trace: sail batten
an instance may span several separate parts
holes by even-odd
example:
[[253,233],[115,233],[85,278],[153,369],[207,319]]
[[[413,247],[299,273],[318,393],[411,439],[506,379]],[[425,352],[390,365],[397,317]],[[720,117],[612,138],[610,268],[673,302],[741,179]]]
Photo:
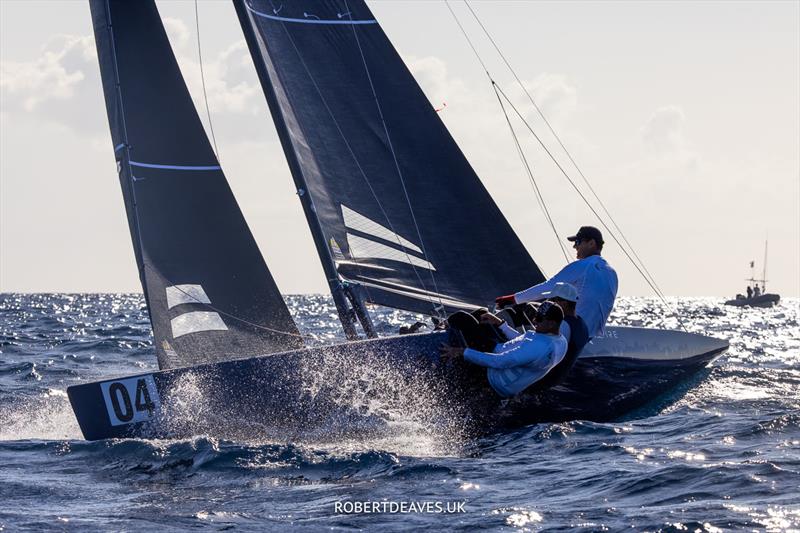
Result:
[[[233,0],[298,189],[305,191],[314,209],[305,209],[322,259],[334,262],[336,277],[364,285],[369,302],[433,314],[451,308],[488,305],[496,297],[542,281],[544,277],[506,221],[378,23],[353,23],[376,20],[363,0],[297,0],[276,5],[266,0]],[[295,23],[312,19],[336,24]]]
[[156,353],[161,369],[242,358],[302,347],[302,340],[238,206],[192,102],[153,0],[90,0],[90,6],[115,157],[137,263],[154,334]]

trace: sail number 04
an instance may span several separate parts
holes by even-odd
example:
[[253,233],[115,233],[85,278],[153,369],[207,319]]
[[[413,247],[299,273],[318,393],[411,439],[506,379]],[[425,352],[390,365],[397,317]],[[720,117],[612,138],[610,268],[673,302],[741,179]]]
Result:
[[101,388],[111,425],[115,426],[145,421],[152,419],[161,404],[152,374],[119,380],[101,383]]

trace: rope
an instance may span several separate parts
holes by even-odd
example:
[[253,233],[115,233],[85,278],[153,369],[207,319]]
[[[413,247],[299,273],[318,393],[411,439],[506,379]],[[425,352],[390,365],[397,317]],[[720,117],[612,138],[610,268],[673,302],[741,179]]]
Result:
[[120,108],[120,117],[122,129],[123,143],[125,150],[125,155],[124,159],[128,169],[128,173],[129,177],[128,184],[130,190],[133,215],[136,229],[135,234],[136,242],[134,246],[134,251],[137,261],[141,261],[141,266],[137,265],[141,282],[144,290],[145,297],[147,300],[147,284],[144,269],[143,243],[142,243],[140,219],[138,212],[138,205],[136,197],[136,193],[134,177],[130,162],[132,148],[129,142],[124,102],[117,58],[115,37],[111,17],[111,9],[109,0],[106,0],[106,11],[108,30],[111,46],[111,52],[113,60],[114,71],[117,96]]
[[450,5],[448,0],[444,0],[445,4],[468,43],[473,53],[478,61],[481,65],[489,80],[493,82],[493,79],[489,72],[487,67],[468,35],[457,16]]
[[[373,83],[371,74],[364,55],[356,29],[356,25],[351,25],[353,33],[367,77],[370,87],[383,127],[393,160],[403,191],[404,195],[420,244],[423,257],[429,262],[424,243],[407,189],[403,175],[391,138],[375,88]],[[443,302],[436,281],[434,271],[429,269],[430,275],[435,292],[439,298],[440,308],[444,307]],[[345,9],[348,16],[352,21],[352,15],[346,0],[344,0]]]
[[305,339],[309,338],[316,341],[319,340],[314,334],[306,335],[272,328],[251,322],[245,319],[222,310],[207,302],[204,302],[198,299],[192,294],[185,291],[176,284],[164,276],[162,273],[145,262],[144,266],[149,269],[157,275],[167,281],[169,285],[194,301],[193,303],[200,304],[211,310],[227,317],[261,330],[282,335]]
[[[311,73],[300,51],[286,26],[286,22],[281,22],[281,26],[294,49],[300,62],[309,78],[326,110],[344,143],[349,153],[357,167],[379,209],[386,220],[390,230],[398,237],[398,245],[402,246],[399,240],[399,235],[394,229],[392,222],[383,206],[353,149],[346,137],[321,91],[315,79]],[[404,252],[415,275],[421,286],[426,293],[430,293],[413,263],[410,254]],[[426,299],[431,305],[435,315],[439,314],[435,301],[431,298]],[[442,306],[441,296],[436,292]]]
[[218,163],[220,158],[215,136],[208,101],[206,89],[202,56],[201,51],[201,44],[198,5],[197,0],[194,1],[197,36],[197,46],[203,93],[204,100],[211,134],[214,147],[214,150]]
[[525,87],[491,35],[468,2],[464,0],[465,4],[489,40],[548,127],[550,131],[566,154],[614,226],[637,261],[630,254],[583,194],[565,170],[507,96],[492,78],[484,62],[447,0],[443,0],[476,57],[492,83],[496,93],[500,93],[514,111],[588,207],[597,218],[642,277],[663,303],[671,310],[684,331],[689,332],[677,312],[670,306],[665,297],[641,259],[630,244],[589,182],[541,110]]
[[[623,247],[618,239],[588,200],[542,141],[522,115],[498,85],[497,89],[500,93],[544,150],[587,206],[597,218],[631,263],[665,305],[667,305],[668,309],[672,309],[661,292],[644,273],[637,263],[633,259],[625,247]],[[688,332],[676,311],[672,310],[684,330]]]
[[526,170],[540,206],[545,214],[551,228],[556,237],[556,239],[567,263],[570,262],[569,256],[556,230],[554,223],[547,207],[540,189],[534,178],[533,173],[525,156],[515,131],[499,94],[495,82],[492,85],[515,143],[516,148]]
[[547,208],[542,194],[534,178],[533,174],[519,142],[518,138],[498,93],[498,87],[487,67],[460,21],[447,0],[445,0],[445,4],[450,12],[462,33],[488,78],[491,84],[507,122],[516,146],[518,154],[520,157],[528,175],[531,183],[538,203],[544,213],[553,232],[557,243],[565,258],[566,263],[570,262],[568,254],[560,237],[559,236],[552,218]]
[[537,112],[572,164],[575,168],[590,191],[612,224],[632,253],[656,288],[660,294],[661,292],[654,278],[636,252],[633,246],[631,245],[603,202],[584,174],[571,154],[562,141],[541,109],[514,70],[485,26],[479,18],[467,0],[463,0],[465,4],[502,60]]

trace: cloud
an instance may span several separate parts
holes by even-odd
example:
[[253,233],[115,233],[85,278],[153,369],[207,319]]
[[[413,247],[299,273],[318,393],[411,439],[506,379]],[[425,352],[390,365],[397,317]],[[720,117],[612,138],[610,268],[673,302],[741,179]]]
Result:
[[[104,113],[103,96],[94,38],[90,35],[60,35],[55,36],[44,45],[38,58],[27,61],[4,60],[0,64],[0,92],[2,96],[2,112],[8,114],[20,113],[31,120],[59,124],[88,137],[103,135],[107,130]],[[203,72],[212,118],[233,123],[238,115],[253,115],[264,110],[266,105],[244,39],[232,44],[214,56],[204,59]],[[164,24],[185,79],[205,122],[201,75],[196,46],[192,46],[191,33],[182,20],[166,17]],[[260,133],[251,129],[240,130],[231,126],[231,131],[247,136]]]
[[[577,88],[570,83],[565,75],[561,74],[542,73],[532,80],[523,80],[522,84],[550,123],[564,121],[573,114],[577,107]],[[525,102],[521,107],[516,104],[518,109],[530,120],[535,114],[538,118],[538,114],[518,84],[516,82],[507,84],[513,88],[505,91],[514,102]]]
[[57,35],[43,47],[41,56],[36,60],[27,62],[3,61],[0,65],[0,90],[11,108],[17,106],[28,112],[34,111],[44,102],[51,100],[65,101],[74,97],[86,79],[92,63],[96,64],[96,55],[93,39],[89,36]]
[[437,107],[452,97],[454,93],[463,93],[463,84],[448,79],[446,63],[438,57],[430,56],[419,58],[411,56],[405,59],[410,70],[432,104]]
[[645,157],[649,159],[663,167],[677,166],[690,173],[696,170],[698,163],[698,156],[691,148],[685,133],[686,116],[683,110],[674,104],[656,109],[640,130],[640,139],[645,150]]
[[686,120],[684,112],[678,106],[666,106],[656,110],[641,129],[641,137],[645,145],[657,153],[671,153],[685,149],[685,140],[683,134],[683,128]]
[[[221,52],[207,68],[204,64],[204,70],[209,98],[209,105],[217,112],[236,114],[247,114],[252,115],[262,108],[264,104],[264,97],[254,70],[253,64],[245,40],[240,40]],[[197,80],[198,84],[203,81]]]
[[169,39],[174,48],[179,49],[186,47],[189,41],[190,33],[187,26],[183,20],[170,17],[163,17],[162,22]]

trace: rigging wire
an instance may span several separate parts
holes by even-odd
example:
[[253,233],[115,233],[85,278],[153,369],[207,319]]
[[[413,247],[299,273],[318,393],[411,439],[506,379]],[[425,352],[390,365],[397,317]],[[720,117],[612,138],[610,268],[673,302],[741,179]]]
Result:
[[[597,211],[590,203],[552,153],[499,86],[492,79],[484,62],[449,4],[448,0],[443,0],[456,21],[461,31],[469,43],[473,52],[496,88],[545,151],[550,158],[611,236],[645,281],[669,310],[673,312],[684,331],[688,331],[677,312],[671,306],[640,258],[625,237],[601,200],[575,162],[530,94],[500,50],[498,46],[467,1],[464,2],[510,71],[540,115],[547,124],[551,132],[576,168],[587,185],[631,251],[631,253],[623,246]],[[631,257],[632,252],[638,262]]]
[[[419,239],[423,257],[429,262],[425,246],[407,189],[403,175],[380,103],[373,82],[372,78],[356,29],[356,25],[352,24],[353,33],[368,80],[369,84],[383,127],[393,160],[402,188],[404,195],[417,235]],[[434,290],[439,297],[440,308],[444,308],[440,292],[437,285],[434,270],[430,269],[429,270]],[[348,5],[347,0],[344,0],[345,9],[350,20],[352,20],[352,14]]]
[[132,147],[129,141],[126,116],[116,48],[116,39],[112,23],[110,1],[106,0],[105,10],[114,69],[114,80],[116,88],[116,95],[120,110],[119,114],[122,128],[123,144],[125,149],[123,159],[128,171],[128,188],[130,192],[135,229],[134,233],[136,241],[134,245],[134,253],[137,259],[137,268],[144,291],[145,299],[148,300],[147,282],[144,270],[144,257],[143,252],[144,248],[141,233],[141,228],[134,176],[131,166],[131,155]]
[[[386,220],[390,230],[397,236],[398,244],[402,245],[399,240],[399,234],[395,231],[390,218],[373,187],[367,175],[348,140],[316,81],[298,48],[287,27],[285,22],[281,22],[281,26],[288,39],[296,53],[300,63],[303,67],[340,136],[369,190],[379,209]],[[411,256],[405,251],[406,256],[418,281],[425,292],[430,294],[417,269],[411,260]],[[443,306],[441,295],[437,293],[439,304],[438,308],[433,298],[426,299],[431,305],[434,314],[438,316],[440,310]]]
[[209,125],[211,135],[214,147],[214,151],[218,162],[220,161],[220,156],[216,141],[207,95],[202,57],[201,48],[200,28],[199,19],[198,1],[194,0],[195,16],[196,26],[197,44],[199,64],[202,84],[203,94]]
[[[498,91],[496,84],[492,81],[492,85],[499,103],[502,110],[515,144],[518,153],[529,177],[529,180],[534,191],[538,202],[545,214],[549,224],[553,231],[557,235],[556,228],[548,210],[542,194],[534,178],[533,173],[521,146],[517,135],[514,129],[502,100]],[[556,239],[567,263],[570,262],[569,256],[565,247],[560,239]]]
[[556,240],[565,257],[566,262],[569,263],[569,258],[563,244],[545,204],[538,186],[520,145],[518,139],[497,91],[498,87],[496,83],[483,60],[456,14],[450,5],[448,0],[444,0],[444,2],[473,52],[476,58],[482,67],[494,90],[507,121],[516,145],[517,149],[530,180],[533,186],[537,200],[544,213],[547,218]]
[[255,328],[277,334],[305,339],[311,339],[315,341],[319,340],[313,333],[308,335],[281,330],[276,329],[251,322],[245,319],[220,309],[207,302],[201,301],[194,295],[182,289],[180,285],[176,284],[165,277],[162,273],[151,266],[147,263],[144,263],[144,266],[152,271],[160,277],[164,279],[169,283],[171,287],[176,289],[184,295],[193,300],[195,303],[200,304],[209,309],[220,314]]
[[[113,29],[110,6],[108,0],[106,4],[107,22],[114,68],[117,97],[121,111],[120,115],[122,130],[123,142],[126,152],[125,162],[128,169],[128,174],[131,178],[130,187],[132,206],[136,229],[135,233],[138,245],[134,250],[141,263],[139,270],[140,277],[144,291],[145,300],[149,303],[149,290],[145,272],[146,268],[156,273],[160,277],[164,277],[159,271],[151,266],[144,258],[142,251],[144,247],[142,240],[138,204],[136,197],[135,183],[133,181],[133,174],[130,164],[130,152],[132,148],[129,142],[125,109],[120,80],[116,49],[116,40]],[[216,312],[249,325],[256,328],[284,335],[316,339],[313,335],[309,337],[297,333],[287,332],[252,323],[246,320],[216,308],[210,304],[200,301],[193,295],[188,293],[172,282],[166,280],[184,294]]]
[[[496,88],[531,133],[567,180],[572,186],[587,206],[597,218],[628,259],[655,293],[668,308],[672,309],[666,298],[644,273],[640,267],[633,259],[628,251],[620,242],[605,222],[597,211],[591,204],[565,170],[555,158],[541,139],[532,128],[521,113],[502,90],[499,86]],[[677,312],[672,310],[684,330],[688,332]]]
[[464,0],[464,3],[504,63],[539,115],[586,185],[622,239],[641,266],[644,272],[649,278],[656,290],[657,294],[663,295],[663,293],[644,263],[626,237],[595,190],[592,186],[575,160],[558,135],[545,115],[521,80],[518,76],[490,33],[467,0]]

